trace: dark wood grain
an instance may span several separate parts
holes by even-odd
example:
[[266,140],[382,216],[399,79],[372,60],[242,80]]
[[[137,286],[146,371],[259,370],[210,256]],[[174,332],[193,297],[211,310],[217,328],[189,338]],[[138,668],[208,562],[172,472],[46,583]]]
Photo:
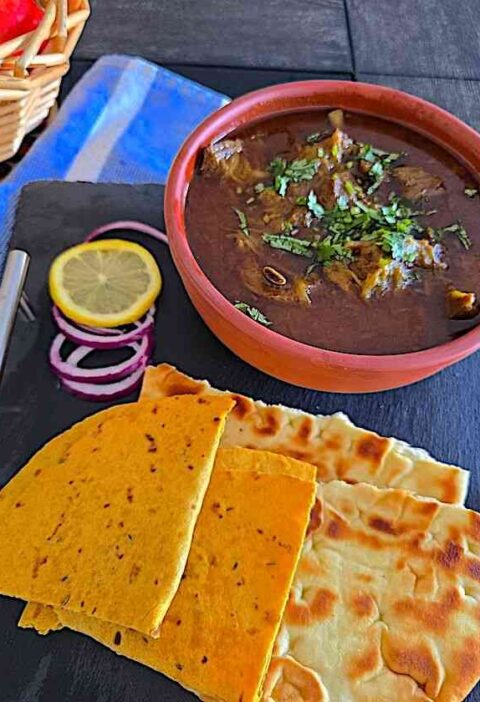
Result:
[[[250,91],[255,90],[271,85],[286,82],[316,79],[328,79],[349,80],[353,77],[351,73],[319,72],[290,70],[254,69],[229,67],[199,66],[180,64],[163,64],[166,68],[231,97],[236,97]],[[70,71],[62,81],[61,98],[63,100],[76,83],[93,64],[93,60],[80,59],[74,58],[72,63]]]
[[346,0],[353,42],[353,48],[356,70],[361,73],[470,78],[480,78],[480,3],[476,0],[352,0]]
[[[195,377],[207,377],[216,387],[229,388],[267,401],[298,407],[311,412],[326,414],[342,410],[357,424],[426,448],[441,460],[456,463],[472,470],[468,506],[480,509],[480,470],[478,465],[480,452],[480,366],[478,354],[421,383],[405,388],[374,395],[336,395],[303,390],[268,377],[245,364],[220,344],[205,326],[189,301],[171,261],[167,248],[148,241],[143,241],[156,256],[164,273],[165,285],[157,314],[155,362],[171,362]],[[45,284],[49,263],[56,252],[78,241],[93,227],[106,221],[122,218],[138,218],[162,227],[162,188],[155,186],[92,185],[68,183],[31,184],[22,194],[15,232],[15,243],[30,250],[33,261],[26,289],[39,314],[38,322],[30,324],[18,318],[5,377],[0,394],[0,444],[2,456],[1,486],[31,454],[51,436],[101,407],[74,398],[59,390],[46,362],[46,352],[54,331],[49,314],[49,303]],[[148,669],[116,656],[93,642],[70,632],[59,632],[44,638],[15,627],[22,604],[16,601],[0,598],[0,659],[2,663],[1,702],[140,702],[185,702],[193,698],[174,684]],[[469,702],[480,702],[480,690],[468,697]]]
[[365,74],[358,74],[358,80],[385,85],[405,91],[428,100],[455,114],[471,126],[480,131],[480,81],[468,80],[432,78],[422,78]]
[[209,0],[140,0],[133,4],[128,0],[93,0],[91,17],[75,54],[80,58],[94,58],[109,52],[138,54],[161,63],[209,64],[213,65],[338,71],[347,72],[351,70],[351,59],[343,0],[273,0],[263,1]]

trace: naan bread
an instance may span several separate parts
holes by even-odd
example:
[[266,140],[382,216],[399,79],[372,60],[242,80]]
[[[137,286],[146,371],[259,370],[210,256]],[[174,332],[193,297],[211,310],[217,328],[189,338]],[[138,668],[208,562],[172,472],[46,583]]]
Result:
[[227,395],[235,401],[235,407],[227,419],[225,430],[221,440],[221,446],[239,446],[272,451],[312,463],[316,466],[319,480],[326,481],[340,479],[349,482],[366,482],[381,487],[393,487],[405,489],[422,496],[432,497],[446,503],[464,504],[468,487],[468,472],[458,467],[437,462],[424,451],[392,438],[386,438],[357,427],[344,415],[339,413],[332,416],[314,416],[295,409],[279,406],[270,406],[235,393],[218,391],[207,382],[194,380],[168,364],[161,365],[147,368],[140,399],[151,399],[186,394],[205,395],[218,394]]
[[461,702],[476,683],[480,676],[480,515],[463,508],[417,498],[402,490],[381,490],[367,484],[351,485],[335,481],[318,487],[312,527],[305,543],[265,686],[265,702],[408,702],[412,701]]
[[233,405],[231,398],[186,396],[115,407],[94,415],[53,440],[37,453],[0,493],[0,593],[86,613],[154,636],[177,590],[187,558],[195,525],[210,478],[216,452],[227,414]]
[[[254,702],[259,696],[303,541],[315,492],[313,468],[274,454],[267,455],[245,449],[219,449],[213,475],[197,524],[184,577],[161,627],[159,638],[154,640],[133,631],[65,609],[54,609],[30,604],[25,610],[19,625],[45,631],[65,626],[89,635],[117,652],[164,673],[205,699],[227,702]],[[301,475],[308,479],[299,479],[294,475]]]

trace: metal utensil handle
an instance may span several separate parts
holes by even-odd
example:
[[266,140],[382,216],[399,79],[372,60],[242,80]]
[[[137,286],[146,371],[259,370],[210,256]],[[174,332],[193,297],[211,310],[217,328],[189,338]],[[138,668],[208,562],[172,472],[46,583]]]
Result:
[[7,258],[4,274],[0,287],[0,377],[1,377],[6,358],[9,343],[16,315],[27,273],[30,257],[26,252],[19,250],[12,250],[9,254]]

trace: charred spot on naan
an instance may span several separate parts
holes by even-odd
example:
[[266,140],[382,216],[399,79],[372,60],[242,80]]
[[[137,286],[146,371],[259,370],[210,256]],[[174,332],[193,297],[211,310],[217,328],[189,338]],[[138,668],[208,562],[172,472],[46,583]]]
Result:
[[390,448],[390,440],[371,433],[368,435],[361,438],[355,442],[353,448],[354,458],[361,459],[368,463],[373,475],[375,473]]
[[451,587],[445,591],[439,599],[430,601],[416,598],[408,597],[398,600],[393,603],[393,609],[396,614],[405,620],[408,625],[414,629],[418,628],[421,625],[425,630],[445,635],[448,630],[451,620],[461,608],[461,596],[459,590],[455,587]]
[[335,606],[338,599],[337,594],[327,588],[319,588],[311,587],[302,590],[301,595],[295,588],[291,591],[285,612],[285,621],[289,624],[293,624],[301,626],[308,626],[317,621],[322,621],[329,618],[333,615]]
[[420,642],[413,643],[409,640],[386,631],[382,638],[382,652],[384,661],[390,670],[400,675],[406,675],[412,678],[417,684],[429,697],[436,699],[441,690],[445,675],[442,663],[434,646],[424,636]]
[[304,666],[289,657],[273,658],[264,685],[264,694],[263,701],[268,702],[328,702],[329,697],[318,675],[310,668]]
[[323,508],[322,501],[317,498],[311,511],[309,525],[307,531],[307,535],[311,534],[321,527],[323,519]]
[[363,591],[355,591],[350,597],[347,604],[349,609],[356,618],[371,618],[376,615],[378,615],[378,607],[373,597],[369,594]]
[[355,682],[364,678],[369,678],[373,675],[381,670],[383,662],[379,649],[375,644],[367,644],[364,650],[358,654],[351,657],[346,663],[346,675]]
[[266,407],[260,409],[258,412],[258,420],[253,430],[256,434],[263,436],[277,436],[281,427],[282,414],[280,409],[275,407]]
[[251,399],[239,394],[231,394],[231,397],[235,404],[231,414],[241,420],[248,416],[255,408],[254,402]]

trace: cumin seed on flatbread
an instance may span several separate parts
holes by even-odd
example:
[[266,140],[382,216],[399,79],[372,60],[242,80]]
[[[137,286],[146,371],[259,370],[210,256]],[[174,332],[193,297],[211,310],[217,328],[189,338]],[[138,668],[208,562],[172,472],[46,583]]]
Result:
[[277,405],[271,406],[236,393],[219,391],[206,382],[193,379],[167,364],[146,368],[140,399],[154,399],[182,394],[209,395],[216,394],[229,395],[236,403],[227,420],[220,446],[239,446],[276,452],[311,463],[316,466],[319,480],[326,481],[339,479],[349,482],[366,482],[377,486],[402,488],[421,496],[432,497],[446,503],[463,504],[467,493],[469,472],[461,468],[438,462],[426,453],[394,438],[386,438],[353,425],[347,417],[340,413],[330,416],[314,416],[298,410]]
[[187,558],[195,525],[210,478],[216,452],[227,414],[233,405],[231,398],[186,396],[115,407],[96,414],[53,440],[32,457],[28,464],[0,491],[0,593],[89,614],[154,636],[177,590]]
[[405,491],[380,489],[366,484],[352,485],[335,481],[317,486],[316,525],[306,539],[265,686],[265,702],[283,702],[290,699],[302,702],[411,702],[460,702],[480,679],[480,515],[465,508],[417,498]]
[[204,699],[226,702],[256,702],[261,694],[261,689],[303,541],[315,492],[313,467],[276,455],[244,449],[219,449],[212,478],[196,527],[184,577],[162,624],[159,638],[154,640],[128,629],[61,608],[54,609],[29,603],[22,616],[19,626],[36,628],[44,632],[65,626],[89,635],[115,651],[166,674]]

